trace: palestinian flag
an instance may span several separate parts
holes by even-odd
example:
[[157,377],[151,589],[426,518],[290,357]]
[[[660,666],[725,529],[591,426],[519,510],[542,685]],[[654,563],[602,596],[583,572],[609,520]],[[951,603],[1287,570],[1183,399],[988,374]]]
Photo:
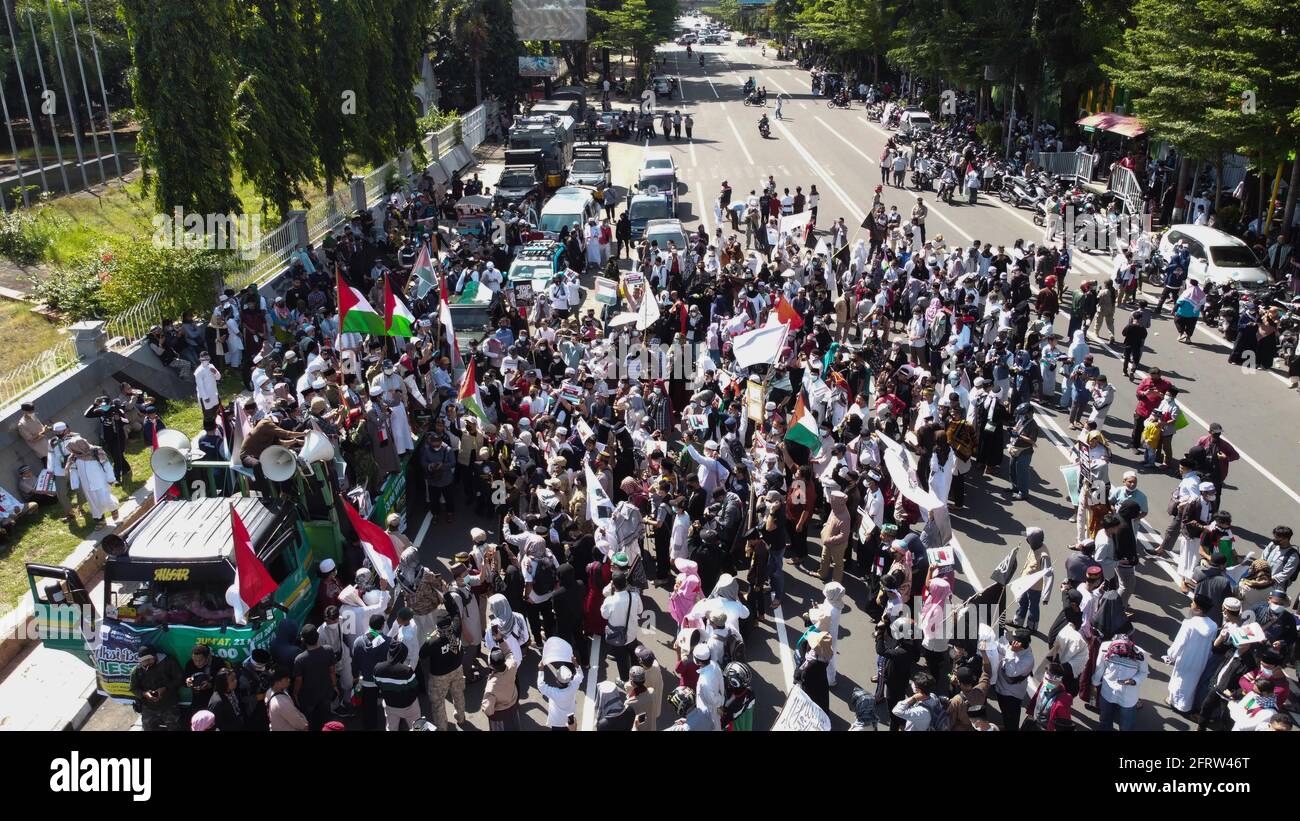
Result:
[[340,321],[340,332],[353,332],[366,334],[385,335],[386,333],[383,320],[360,292],[346,284],[336,267],[336,275]]
[[773,308],[780,322],[789,326],[791,331],[800,329],[804,324],[803,319],[788,301],[783,296],[779,296]]
[[408,337],[413,336],[414,317],[401,298],[394,293],[391,287],[390,277],[385,273],[384,279],[385,313],[384,322],[387,335],[391,336]]
[[232,503],[230,510],[235,563],[235,579],[226,592],[226,601],[233,607],[236,624],[247,624],[247,612],[276,592],[277,585],[253,549],[248,532]]
[[417,295],[422,297],[433,288],[436,280],[436,274],[428,244],[422,243],[418,254],[412,268],[412,275],[418,278]]
[[461,360],[450,308],[450,302],[445,277],[439,276],[440,295],[439,314],[439,320],[451,349],[451,362],[453,370],[461,364]]
[[816,454],[821,448],[821,438],[817,423],[805,405],[804,398],[801,394],[798,399],[785,436],[785,440],[795,442],[809,448],[811,453]]
[[339,496],[340,500],[350,524],[357,535],[366,556],[374,567],[377,573],[385,579],[391,587],[395,584],[396,572],[399,562],[399,556],[394,546],[392,537],[380,526],[361,517],[345,497]]
[[486,424],[490,421],[482,409],[476,377],[476,365],[472,356],[468,363],[458,394],[457,401],[463,406],[465,410],[473,414]]

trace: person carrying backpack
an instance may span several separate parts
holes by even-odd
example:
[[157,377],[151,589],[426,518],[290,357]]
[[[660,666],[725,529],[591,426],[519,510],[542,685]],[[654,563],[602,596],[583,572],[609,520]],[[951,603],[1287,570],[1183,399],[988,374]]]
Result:
[[[554,612],[551,601],[556,592],[558,562],[547,544],[546,536],[550,528],[542,516],[530,517],[530,532],[516,535],[506,533],[505,540],[521,549],[521,568],[525,588],[524,593],[525,614],[531,627],[534,642],[539,646],[544,642],[543,634],[548,637],[555,635],[556,628]],[[517,517],[511,517],[513,523],[522,524]]]
[[945,731],[950,729],[951,722],[947,700],[934,695],[935,678],[927,672],[921,671],[912,676],[913,694],[908,698],[898,702],[891,711],[893,716],[905,722],[904,731]]

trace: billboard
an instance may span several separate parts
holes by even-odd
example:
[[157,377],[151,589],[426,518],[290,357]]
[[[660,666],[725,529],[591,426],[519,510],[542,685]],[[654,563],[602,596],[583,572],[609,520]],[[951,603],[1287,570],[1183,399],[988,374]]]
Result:
[[559,58],[554,56],[519,56],[518,61],[518,72],[520,76],[529,77],[557,77],[559,73]]
[[586,41],[587,37],[585,0],[513,0],[513,18],[518,38],[522,40]]

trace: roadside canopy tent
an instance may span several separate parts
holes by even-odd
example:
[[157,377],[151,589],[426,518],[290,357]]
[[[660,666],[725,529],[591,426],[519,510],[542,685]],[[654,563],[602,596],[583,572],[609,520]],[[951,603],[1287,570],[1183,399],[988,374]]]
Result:
[[1136,117],[1128,116],[1110,112],[1102,112],[1079,119],[1076,124],[1082,127],[1085,132],[1109,132],[1125,138],[1135,138],[1145,133],[1145,128]]

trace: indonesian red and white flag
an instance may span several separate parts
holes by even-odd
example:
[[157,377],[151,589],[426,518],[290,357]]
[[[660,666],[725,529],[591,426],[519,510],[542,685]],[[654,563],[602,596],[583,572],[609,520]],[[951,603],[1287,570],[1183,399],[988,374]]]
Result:
[[276,591],[277,585],[263,564],[256,556],[247,530],[233,504],[230,509],[232,534],[234,549],[235,579],[226,592],[226,599],[233,609],[236,624],[247,624],[247,613]]
[[358,537],[365,553],[377,572],[392,586],[396,581],[396,571],[399,561],[399,556],[394,546],[392,538],[383,528],[360,516],[348,500],[340,497],[346,515]]

